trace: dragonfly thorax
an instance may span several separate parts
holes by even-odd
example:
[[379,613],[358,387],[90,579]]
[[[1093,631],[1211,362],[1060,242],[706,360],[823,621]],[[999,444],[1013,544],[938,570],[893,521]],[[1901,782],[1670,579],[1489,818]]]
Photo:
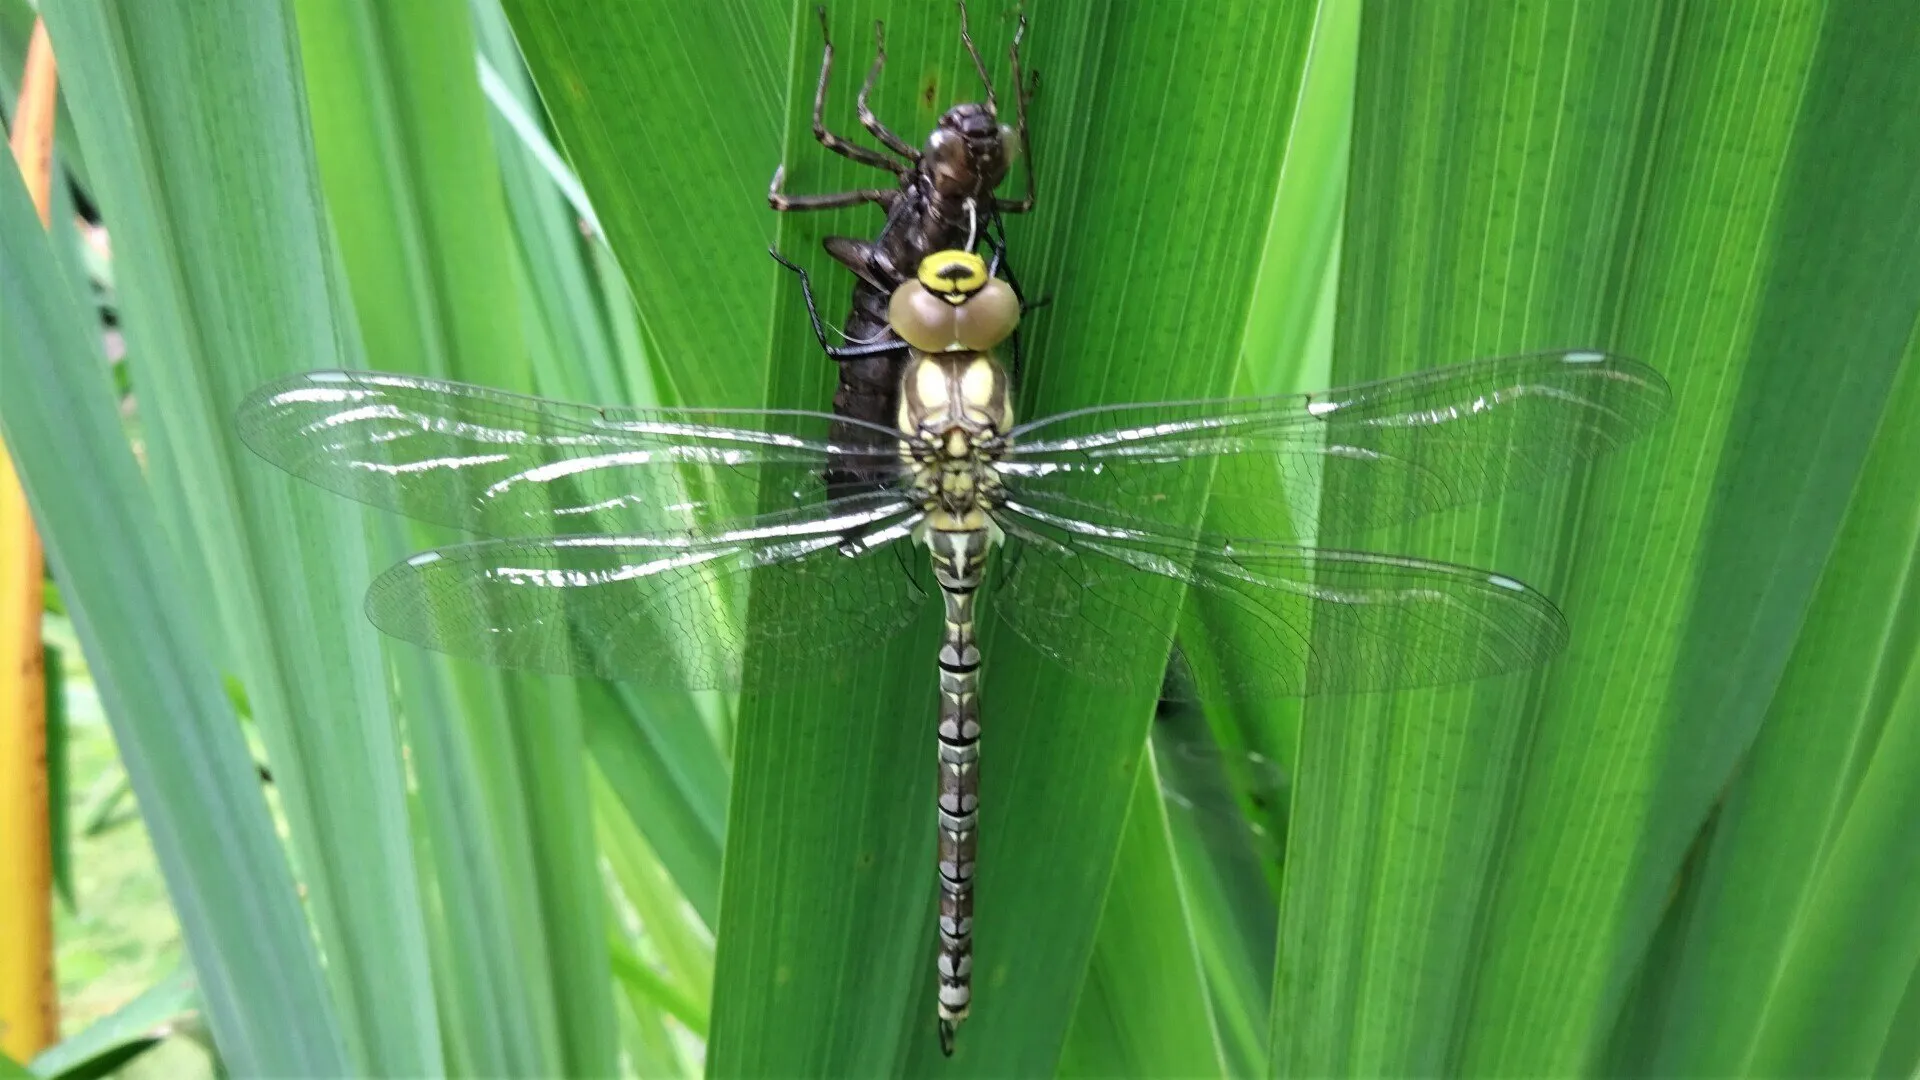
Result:
[[1006,374],[997,360],[989,353],[959,352],[931,354],[915,351],[902,378],[899,419],[903,456],[913,477],[913,488],[930,515],[947,518],[955,525],[993,506],[1001,494],[997,462],[1004,451],[1012,416]]

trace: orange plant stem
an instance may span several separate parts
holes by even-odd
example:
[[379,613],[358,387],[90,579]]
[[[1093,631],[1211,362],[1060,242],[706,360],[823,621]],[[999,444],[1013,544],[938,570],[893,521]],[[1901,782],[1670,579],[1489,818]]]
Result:
[[[51,850],[49,826],[44,655],[42,647],[43,555],[24,494],[4,445],[0,445],[0,942],[0,1047],[17,1060],[28,1060],[57,1038],[57,997],[53,974]],[[53,53],[43,24],[35,21],[10,146],[44,226],[49,220],[52,146],[56,80]]]

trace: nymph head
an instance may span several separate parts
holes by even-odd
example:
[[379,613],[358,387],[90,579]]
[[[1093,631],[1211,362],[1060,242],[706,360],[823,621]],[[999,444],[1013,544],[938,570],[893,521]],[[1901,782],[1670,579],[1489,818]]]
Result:
[[940,119],[924,148],[922,161],[938,195],[951,198],[986,198],[1005,178],[1018,145],[1014,130],[1000,123],[985,104],[963,103],[950,108]]

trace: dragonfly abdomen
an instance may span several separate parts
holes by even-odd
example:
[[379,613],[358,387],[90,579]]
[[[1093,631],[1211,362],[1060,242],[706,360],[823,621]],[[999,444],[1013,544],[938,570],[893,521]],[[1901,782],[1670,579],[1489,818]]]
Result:
[[973,889],[977,842],[979,726],[978,687],[980,656],[975,634],[974,600],[980,586],[992,537],[986,529],[930,529],[924,534],[944,602],[945,619],[938,661],[940,688],[938,727],[939,761],[938,806],[938,869],[941,893],[939,925],[938,1000],[942,1049],[951,1054],[954,1028],[968,1015],[971,994]]

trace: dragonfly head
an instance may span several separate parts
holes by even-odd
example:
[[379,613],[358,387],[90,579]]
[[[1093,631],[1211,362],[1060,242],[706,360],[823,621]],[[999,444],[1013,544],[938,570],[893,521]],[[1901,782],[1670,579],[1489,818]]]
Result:
[[1020,307],[1010,285],[989,273],[985,262],[974,252],[950,250],[932,253],[921,261],[916,277],[897,287],[889,301],[889,325],[900,338],[921,352],[977,352],[992,349],[1010,336],[1019,323]]
[[1015,131],[1000,122],[984,104],[965,103],[953,106],[940,118],[923,151],[922,162],[937,194],[949,198],[985,198],[1004,180],[1018,144]]

